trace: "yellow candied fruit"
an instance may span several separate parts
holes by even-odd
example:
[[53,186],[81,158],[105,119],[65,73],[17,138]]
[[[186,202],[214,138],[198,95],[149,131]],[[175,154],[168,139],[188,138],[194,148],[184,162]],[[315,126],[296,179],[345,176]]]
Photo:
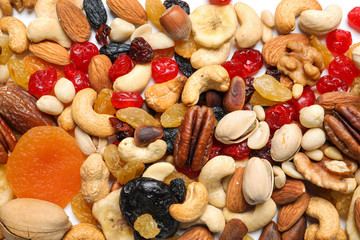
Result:
[[185,58],[190,58],[193,53],[197,51],[197,48],[196,43],[192,34],[191,33],[188,40],[181,41],[179,40],[175,40],[175,47],[174,49],[177,54]]
[[74,214],[78,220],[82,223],[91,223],[96,225],[98,224],[96,219],[92,214],[92,210],[90,206],[86,203],[82,196],[81,192],[78,192],[71,200],[71,207]]
[[158,227],[156,222],[150,214],[144,214],[142,215],[141,215],[135,220],[134,225],[134,229],[143,237],[147,239],[152,238],[153,238],[158,234],[160,233],[160,229]]
[[319,40],[316,36],[312,35],[310,38],[310,45],[315,48],[322,54],[326,68],[328,68],[333,59],[331,52],[330,52],[325,44]]
[[127,123],[136,129],[138,126],[143,125],[148,125],[152,126],[161,127],[161,123],[157,120],[151,115],[144,110],[140,108],[132,107],[127,107],[129,108],[119,109],[116,113],[116,117],[122,121]]
[[23,62],[28,71],[32,74],[40,70],[45,70],[51,67],[54,67],[57,73],[57,79],[59,79],[65,77],[64,69],[63,66],[60,66],[49,63],[35,56],[26,56],[23,60]]
[[276,80],[275,78],[269,75],[265,74],[263,76],[255,78],[253,85],[256,91],[263,97],[269,100],[283,102],[290,100],[292,98],[292,94],[291,90],[287,88]]

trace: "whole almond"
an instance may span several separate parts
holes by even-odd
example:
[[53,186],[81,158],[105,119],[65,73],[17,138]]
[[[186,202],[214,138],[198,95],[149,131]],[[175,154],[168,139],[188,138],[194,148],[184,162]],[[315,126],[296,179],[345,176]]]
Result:
[[234,218],[227,222],[223,231],[219,239],[220,240],[232,240],[241,239],[247,234],[248,230],[245,224],[239,219]]
[[44,60],[50,63],[52,63],[58,65],[66,65],[71,63],[70,59],[70,55],[68,51],[62,46],[54,42],[48,41],[43,41],[39,43],[32,43],[29,45],[29,49],[31,53],[35,55],[35,56]]
[[92,58],[89,64],[88,71],[89,79],[91,87],[99,93],[102,89],[106,88],[111,89],[112,87],[112,82],[108,75],[109,71],[110,67],[111,69],[112,64],[111,60],[105,55],[99,54],[101,55],[97,55]]
[[296,200],[303,194],[305,193],[306,189],[304,183],[301,181],[288,178],[287,179],[285,184],[283,188],[277,189],[276,188],[273,192],[272,197],[275,203],[279,205],[285,205],[295,201]]
[[302,216],[291,228],[282,234],[282,240],[302,240],[304,239],[305,231],[307,226],[306,217],[304,216]]
[[69,0],[59,0],[56,5],[56,11],[61,25],[63,29],[71,40],[75,42],[84,42],[90,39],[91,32],[91,28],[89,23],[85,15],[80,8],[79,8]]
[[278,229],[277,228],[277,224],[275,222],[271,221],[267,226],[265,226],[260,236],[259,240],[281,240],[281,235]]
[[320,105],[321,106],[326,110],[332,110],[339,104],[344,104],[348,103],[353,105],[356,107],[360,107],[360,98],[350,93],[346,92],[334,91],[336,92],[331,92],[325,93],[319,96],[316,100],[316,104]]
[[249,205],[245,200],[242,191],[242,184],[245,167],[238,167],[233,175],[230,180],[226,194],[226,206],[231,212],[240,213],[246,210]]
[[355,201],[354,210],[354,214],[355,224],[358,232],[360,233],[360,198],[359,198]]
[[183,233],[181,237],[177,240],[214,240],[214,236],[212,234],[208,229],[204,227],[198,226],[199,227],[195,227]]
[[148,18],[146,13],[144,9],[138,0],[106,0],[107,4],[110,9],[120,18],[128,22],[141,25],[146,23]]

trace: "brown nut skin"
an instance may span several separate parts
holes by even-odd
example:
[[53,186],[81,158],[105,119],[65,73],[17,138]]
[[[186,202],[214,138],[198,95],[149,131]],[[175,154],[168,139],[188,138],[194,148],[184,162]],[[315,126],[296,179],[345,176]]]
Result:
[[191,22],[189,17],[187,13],[180,7],[176,5],[174,5],[165,11],[165,13],[160,17],[159,21],[164,30],[172,39],[177,40],[186,40],[189,38],[191,31]]
[[226,111],[230,112],[242,109],[244,105],[246,96],[246,88],[245,81],[240,77],[236,76],[231,79],[230,84],[229,90],[225,93],[225,95],[223,99],[223,105]]
[[112,64],[111,60],[106,55],[100,54],[101,55],[97,55],[92,58],[89,65],[88,70],[89,81],[92,88],[99,93],[102,89],[106,88],[111,89],[113,84],[111,80],[108,75],[109,71],[110,67],[111,69]]
[[326,110],[332,110],[339,104],[346,104],[348,103],[353,105],[356,107],[360,107],[360,98],[350,93],[346,92],[334,91],[336,92],[331,92],[325,93],[316,98],[316,104],[320,105],[321,106]]
[[290,229],[282,233],[282,240],[303,240],[304,238],[306,228],[307,224],[306,221],[306,217],[303,215]]
[[226,206],[231,212],[240,213],[246,210],[249,205],[245,200],[245,199],[242,192],[242,184],[245,167],[238,167],[231,178],[226,193]]
[[207,92],[206,93],[206,105],[209,107],[220,107],[222,104],[222,96],[219,92],[211,90]]
[[245,224],[239,219],[234,218],[227,222],[223,231],[219,239],[220,240],[240,240],[247,234],[248,230]]
[[277,224],[275,222],[271,221],[263,230],[260,236],[259,240],[281,240],[281,235],[278,229],[277,228]]
[[157,139],[161,139],[164,135],[164,133],[162,129],[158,127],[150,126],[146,125],[142,125],[135,129],[134,136],[134,140],[136,145],[140,147],[144,147],[157,140]]
[[178,240],[214,240],[214,236],[212,234],[207,228],[200,226],[198,226],[186,231],[182,235]]
[[276,204],[281,205],[285,205],[295,201],[296,200],[303,194],[304,194],[306,190],[305,186],[303,182],[298,180],[287,178],[285,185],[281,188],[279,189],[275,189],[272,194],[272,198]]

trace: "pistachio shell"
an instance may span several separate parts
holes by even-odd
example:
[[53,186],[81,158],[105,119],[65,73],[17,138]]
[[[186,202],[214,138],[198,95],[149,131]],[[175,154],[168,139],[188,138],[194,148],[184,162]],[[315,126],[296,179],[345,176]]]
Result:
[[215,135],[216,139],[225,144],[229,144],[238,143],[248,138],[258,127],[259,123],[256,117],[256,112],[249,110],[237,110],[239,111],[234,111],[224,116],[219,122],[215,130]]
[[293,123],[291,124],[286,124],[276,131],[272,140],[271,145],[270,153],[273,160],[279,162],[283,162],[292,159],[295,154],[299,151],[301,145],[302,135],[301,130],[298,125]]

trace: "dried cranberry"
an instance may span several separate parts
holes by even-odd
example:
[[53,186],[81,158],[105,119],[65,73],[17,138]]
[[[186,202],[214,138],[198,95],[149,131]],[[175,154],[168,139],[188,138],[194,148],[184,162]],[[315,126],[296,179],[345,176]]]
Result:
[[272,159],[270,152],[271,147],[267,145],[264,146],[264,147],[258,150],[251,150],[250,155],[249,153],[249,158],[256,157],[268,160],[273,166],[276,162]]
[[247,158],[248,158],[249,154],[251,150],[248,146],[247,144],[247,140],[245,140],[239,143],[227,145],[224,145],[221,152],[224,155],[230,156],[234,158],[236,160],[241,160]]
[[198,177],[200,173],[200,171],[193,171],[191,168],[191,166],[183,165],[185,166],[181,167],[175,166],[175,167],[177,171],[182,173],[189,177],[189,178],[194,179]]
[[297,120],[299,119],[299,113],[302,108],[310,106],[314,104],[316,99],[314,92],[312,91],[310,87],[305,87],[301,96],[297,99],[292,98],[290,101],[293,105],[295,108],[295,112],[294,119]]
[[227,5],[232,1],[230,0],[209,0],[210,4],[219,5]]
[[253,77],[248,77],[244,79],[246,86],[245,90],[246,92],[246,97],[245,101],[246,103],[249,102],[252,95],[255,91],[255,89],[253,85],[254,79]]
[[356,77],[360,74],[360,70],[356,68],[356,67],[351,59],[344,55],[338,55],[340,56],[335,57],[331,63],[330,64],[328,69],[329,75],[331,75],[339,78],[346,81],[349,86],[350,86],[354,79]]
[[246,77],[246,71],[245,67],[241,63],[233,61],[227,61],[220,65],[222,66],[226,69],[229,75],[230,79],[231,79],[236,76],[242,77],[242,78]]
[[290,102],[284,102],[286,103],[281,103],[274,105],[270,107],[265,110],[266,116],[265,120],[268,124],[271,129],[276,129],[274,130],[281,128],[283,125],[291,123],[294,118],[295,112],[295,106]]
[[115,117],[113,117],[109,118],[109,120],[112,125],[115,129],[116,133],[116,138],[119,142],[120,141],[128,137],[133,137],[134,135],[134,128],[131,127],[131,126]]
[[281,72],[277,67],[275,67],[271,66],[273,67],[268,67],[266,70],[265,74],[267,74],[273,77],[277,80],[280,81],[280,78],[282,74],[282,70]]
[[154,53],[151,47],[147,41],[144,38],[140,37],[136,37],[131,43],[130,48],[129,55],[133,61],[134,60],[137,63],[143,64],[151,62],[154,57]]
[[75,65],[73,64],[67,64],[69,65],[65,65],[64,68],[65,77],[73,83],[76,91],[77,92],[85,88],[89,88],[91,87],[90,84],[88,77],[85,73],[77,69]]
[[107,46],[108,45],[108,41],[107,39],[110,34],[111,30],[111,29],[108,25],[104,24],[105,25],[101,25],[101,27],[97,30],[96,35],[95,37],[98,43],[103,46]]
[[28,92],[33,95],[41,95],[39,96],[45,95],[50,93],[57,81],[57,73],[54,67],[50,67],[49,69],[37,71],[30,76],[29,81],[28,88]]
[[253,75],[260,70],[263,64],[263,58],[261,52],[255,49],[246,49],[242,50],[239,50],[235,52],[231,60],[232,61],[239,62],[243,65],[246,70],[247,76],[249,76]]
[[342,91],[346,92],[347,91],[349,87],[345,81],[334,76],[330,75],[324,75],[326,76],[322,76],[318,81],[316,85],[318,92],[322,94],[329,92],[338,91]]
[[92,57],[99,54],[99,51],[96,45],[90,42],[85,42],[81,43],[77,43],[72,46],[70,50],[70,58],[77,68],[83,72],[86,73],[88,72],[88,66],[90,61]]
[[326,41],[328,49],[333,53],[341,55],[342,54],[346,53],[347,49],[348,50],[352,43],[352,37],[350,32],[348,31],[343,30],[339,29],[336,29],[332,31],[327,35]]
[[122,54],[120,55],[119,55],[114,63],[109,70],[109,72],[108,74],[110,78],[113,82],[119,77],[124,75],[128,73],[133,69],[134,65],[130,57],[126,54]]
[[157,83],[162,83],[175,78],[178,74],[179,69],[177,63],[173,59],[165,58],[161,58],[152,62],[152,76],[156,84]]
[[139,108],[141,107],[143,103],[143,99],[139,93],[135,92],[115,92],[112,94],[111,101],[112,105],[116,108],[120,109],[130,107],[135,107]]
[[211,151],[209,159],[211,159],[216,156],[221,155],[221,151],[223,146],[224,146],[224,144],[220,142],[214,137],[213,138],[213,142]]
[[348,20],[350,24],[351,25],[355,27],[360,29],[360,7],[356,7],[354,8],[349,12],[347,16],[348,18]]

